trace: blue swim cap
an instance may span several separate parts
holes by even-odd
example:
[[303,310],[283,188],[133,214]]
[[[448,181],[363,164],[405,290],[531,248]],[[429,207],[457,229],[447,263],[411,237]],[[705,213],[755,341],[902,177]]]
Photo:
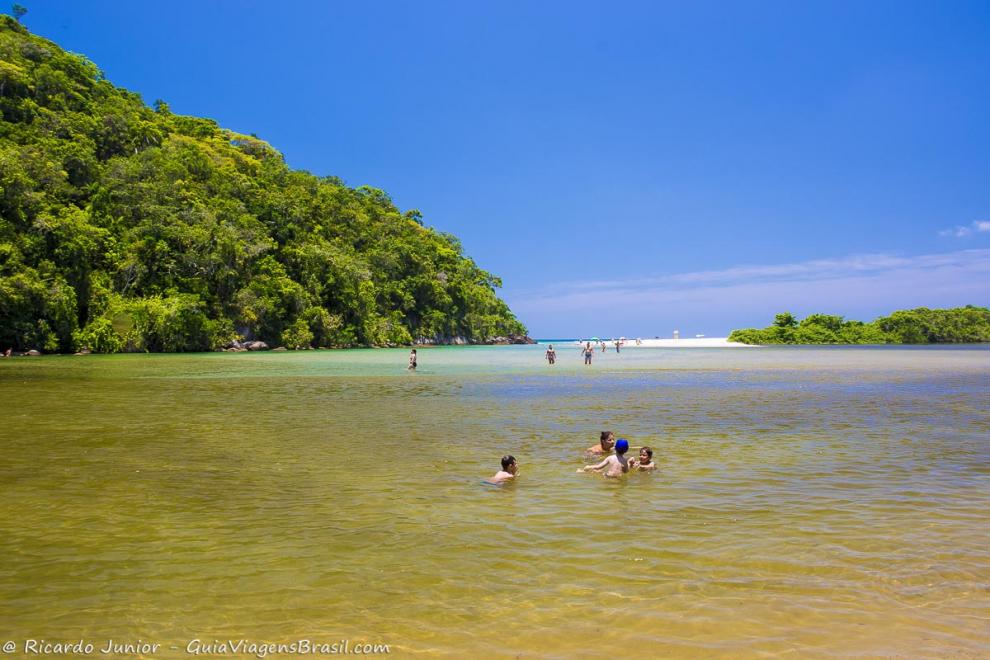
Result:
[[627,451],[629,447],[629,442],[625,439],[619,438],[615,445],[615,449],[617,453],[621,453]]

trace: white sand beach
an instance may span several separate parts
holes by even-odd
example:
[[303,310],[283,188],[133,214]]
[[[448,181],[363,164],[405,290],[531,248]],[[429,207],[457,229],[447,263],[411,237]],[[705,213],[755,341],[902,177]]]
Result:
[[[690,338],[666,338],[662,339],[654,338],[640,338],[637,345],[637,338],[625,338],[622,345],[622,349],[647,348],[753,348],[754,346],[737,342],[731,342],[725,337],[694,337]],[[614,339],[603,339],[609,348],[614,348]],[[580,344],[587,340],[575,342],[575,344]]]

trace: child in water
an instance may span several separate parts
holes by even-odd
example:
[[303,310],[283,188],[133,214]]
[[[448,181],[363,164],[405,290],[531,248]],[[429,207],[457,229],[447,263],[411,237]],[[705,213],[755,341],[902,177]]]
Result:
[[610,454],[615,444],[615,437],[613,432],[609,431],[602,431],[600,435],[600,444],[589,448],[586,450],[586,454],[593,456],[598,456]]
[[624,454],[629,450],[628,440],[620,439],[615,444],[615,455],[608,456],[602,461],[596,465],[590,465],[578,470],[578,472],[599,471],[604,470],[604,476],[612,478],[617,478],[629,471],[629,463]]
[[489,479],[487,483],[496,484],[500,484],[513,479],[518,475],[518,467],[515,458],[511,455],[504,455],[501,460],[501,465],[502,469]]
[[653,460],[653,450],[649,447],[645,446],[640,449],[639,455],[639,459],[634,459],[631,463],[631,468],[640,471],[651,471],[656,469],[657,467]]

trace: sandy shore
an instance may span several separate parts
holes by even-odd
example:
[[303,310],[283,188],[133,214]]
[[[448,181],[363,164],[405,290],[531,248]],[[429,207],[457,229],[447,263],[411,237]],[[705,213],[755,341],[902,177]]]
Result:
[[[637,346],[635,338],[625,340],[621,349],[650,348],[752,348],[753,346],[737,342],[731,342],[725,337],[705,337],[701,338],[657,339],[642,338]],[[614,349],[614,342],[610,340],[604,340],[610,350]],[[574,342],[578,344],[582,342]]]

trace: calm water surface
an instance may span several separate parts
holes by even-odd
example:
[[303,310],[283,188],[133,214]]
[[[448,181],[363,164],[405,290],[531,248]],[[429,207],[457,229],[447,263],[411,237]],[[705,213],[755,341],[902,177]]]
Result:
[[[990,639],[990,352],[987,348],[889,349],[630,349],[598,356],[586,369],[576,347],[559,344],[556,368],[542,362],[543,347],[458,347],[420,350],[420,372],[407,374],[405,349],[290,353],[64,357],[0,360],[0,447],[0,640],[152,640],[165,645],[156,657],[182,657],[188,640],[338,641],[389,643],[393,656],[684,657],[989,657]],[[574,472],[603,428],[655,449],[661,470],[613,481]],[[504,453],[514,453],[522,467],[518,482],[501,488],[482,486]]]

